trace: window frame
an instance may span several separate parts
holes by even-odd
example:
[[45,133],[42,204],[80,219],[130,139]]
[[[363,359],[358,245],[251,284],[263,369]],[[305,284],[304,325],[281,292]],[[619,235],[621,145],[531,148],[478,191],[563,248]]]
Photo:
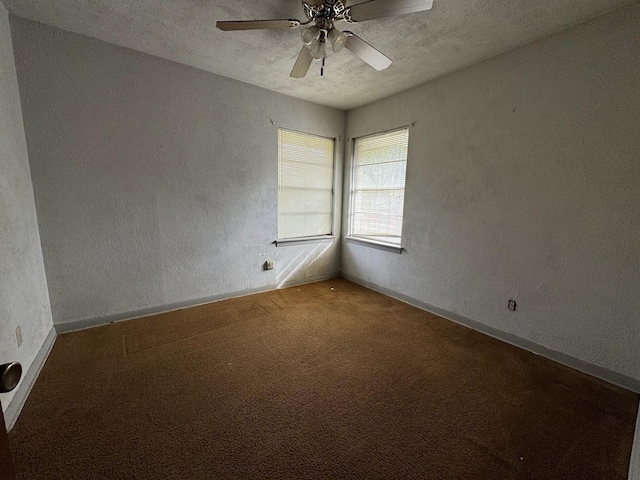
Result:
[[353,231],[354,213],[356,186],[356,170],[357,166],[356,155],[356,142],[363,139],[403,131],[407,131],[407,153],[405,161],[408,168],[410,125],[402,126],[353,138],[351,142],[351,159],[349,172],[350,176],[347,233],[345,240],[348,243],[370,247],[399,254],[405,250],[403,246],[404,216],[406,193],[407,174],[405,168],[405,175],[403,189],[403,219],[400,231],[400,240],[398,244],[384,241],[365,236],[354,235]]
[[280,215],[279,204],[279,198],[280,164],[279,160],[280,144],[280,130],[319,138],[331,141],[333,146],[331,149],[331,197],[330,204],[331,208],[330,217],[330,234],[313,235],[300,237],[280,237],[279,225],[277,225],[277,239],[273,242],[276,247],[285,246],[291,246],[312,243],[326,242],[335,240],[336,196],[336,177],[337,173],[336,164],[336,155],[338,143],[335,137],[299,130],[278,126],[276,129],[277,174],[276,203],[276,212],[278,224]]

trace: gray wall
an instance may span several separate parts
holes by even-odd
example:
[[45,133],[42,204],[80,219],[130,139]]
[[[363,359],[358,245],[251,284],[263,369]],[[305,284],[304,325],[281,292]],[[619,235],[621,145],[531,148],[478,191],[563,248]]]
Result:
[[[338,138],[344,131],[344,113],[110,44],[12,16],[11,24],[30,160],[54,323],[60,324],[135,312],[279,286],[288,282],[299,282],[339,272],[339,242],[275,248],[272,243],[277,237],[277,126]],[[341,184],[343,140],[337,143],[337,183]],[[267,258],[275,259],[276,269],[265,273],[261,267]],[[340,226],[340,210],[336,211],[336,231]]]
[[[18,360],[26,371],[30,368],[52,327],[52,322],[38,229],[16,76],[9,25],[8,14],[0,3],[0,364]],[[5,413],[15,395],[16,390],[7,394],[0,394],[0,400]],[[24,343],[18,348],[14,331],[19,325],[22,330]]]
[[[410,133],[403,236],[406,252],[400,255],[352,244],[343,244],[342,269],[348,275],[576,358],[635,379],[640,377],[640,8],[638,3],[432,82],[347,113],[347,138],[352,138],[416,122]],[[509,297],[519,302],[516,314],[506,310]]]

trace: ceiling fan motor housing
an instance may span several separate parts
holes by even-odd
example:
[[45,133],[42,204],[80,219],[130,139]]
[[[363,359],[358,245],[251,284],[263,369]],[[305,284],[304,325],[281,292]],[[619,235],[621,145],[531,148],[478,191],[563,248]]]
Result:
[[310,21],[315,21],[317,27],[326,30],[330,30],[334,27],[332,22],[340,20],[351,21],[351,20],[348,14],[349,10],[341,0],[325,0],[321,5],[310,5],[303,1],[303,6],[305,14]]

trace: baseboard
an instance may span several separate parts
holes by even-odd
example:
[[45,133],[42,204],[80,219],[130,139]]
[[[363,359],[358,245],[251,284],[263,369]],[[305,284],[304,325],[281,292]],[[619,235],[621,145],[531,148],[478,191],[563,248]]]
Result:
[[29,394],[35,383],[37,378],[45,363],[54,345],[56,337],[56,332],[54,328],[51,328],[40,349],[29,368],[16,388],[16,391],[5,412],[5,420],[7,431],[11,430],[15,424],[25,404]]
[[594,365],[561,352],[555,351],[531,341],[497,329],[482,323],[429,304],[351,275],[342,272],[341,276],[348,280],[437,315],[510,344],[547,358],[574,369],[636,393],[640,393],[640,380],[635,379],[599,366]]
[[640,408],[639,410],[636,425],[635,433],[630,462],[629,473],[628,480],[640,480]]
[[336,278],[340,276],[339,272],[333,272],[333,273],[320,275],[292,281],[285,282],[278,287],[274,285],[259,288],[233,292],[195,299],[183,301],[114,314],[104,316],[78,320],[54,325],[56,332],[59,334],[82,330],[117,322],[125,321],[160,314],[207,304],[238,297],[275,290],[279,288],[288,288],[293,286]]

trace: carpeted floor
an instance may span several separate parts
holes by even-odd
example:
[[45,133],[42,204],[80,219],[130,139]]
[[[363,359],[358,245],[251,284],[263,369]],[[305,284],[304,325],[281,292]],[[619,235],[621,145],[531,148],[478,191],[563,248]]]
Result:
[[351,479],[590,480],[626,479],[638,402],[638,396],[344,280],[334,280],[255,295],[60,336],[10,437],[20,479]]

